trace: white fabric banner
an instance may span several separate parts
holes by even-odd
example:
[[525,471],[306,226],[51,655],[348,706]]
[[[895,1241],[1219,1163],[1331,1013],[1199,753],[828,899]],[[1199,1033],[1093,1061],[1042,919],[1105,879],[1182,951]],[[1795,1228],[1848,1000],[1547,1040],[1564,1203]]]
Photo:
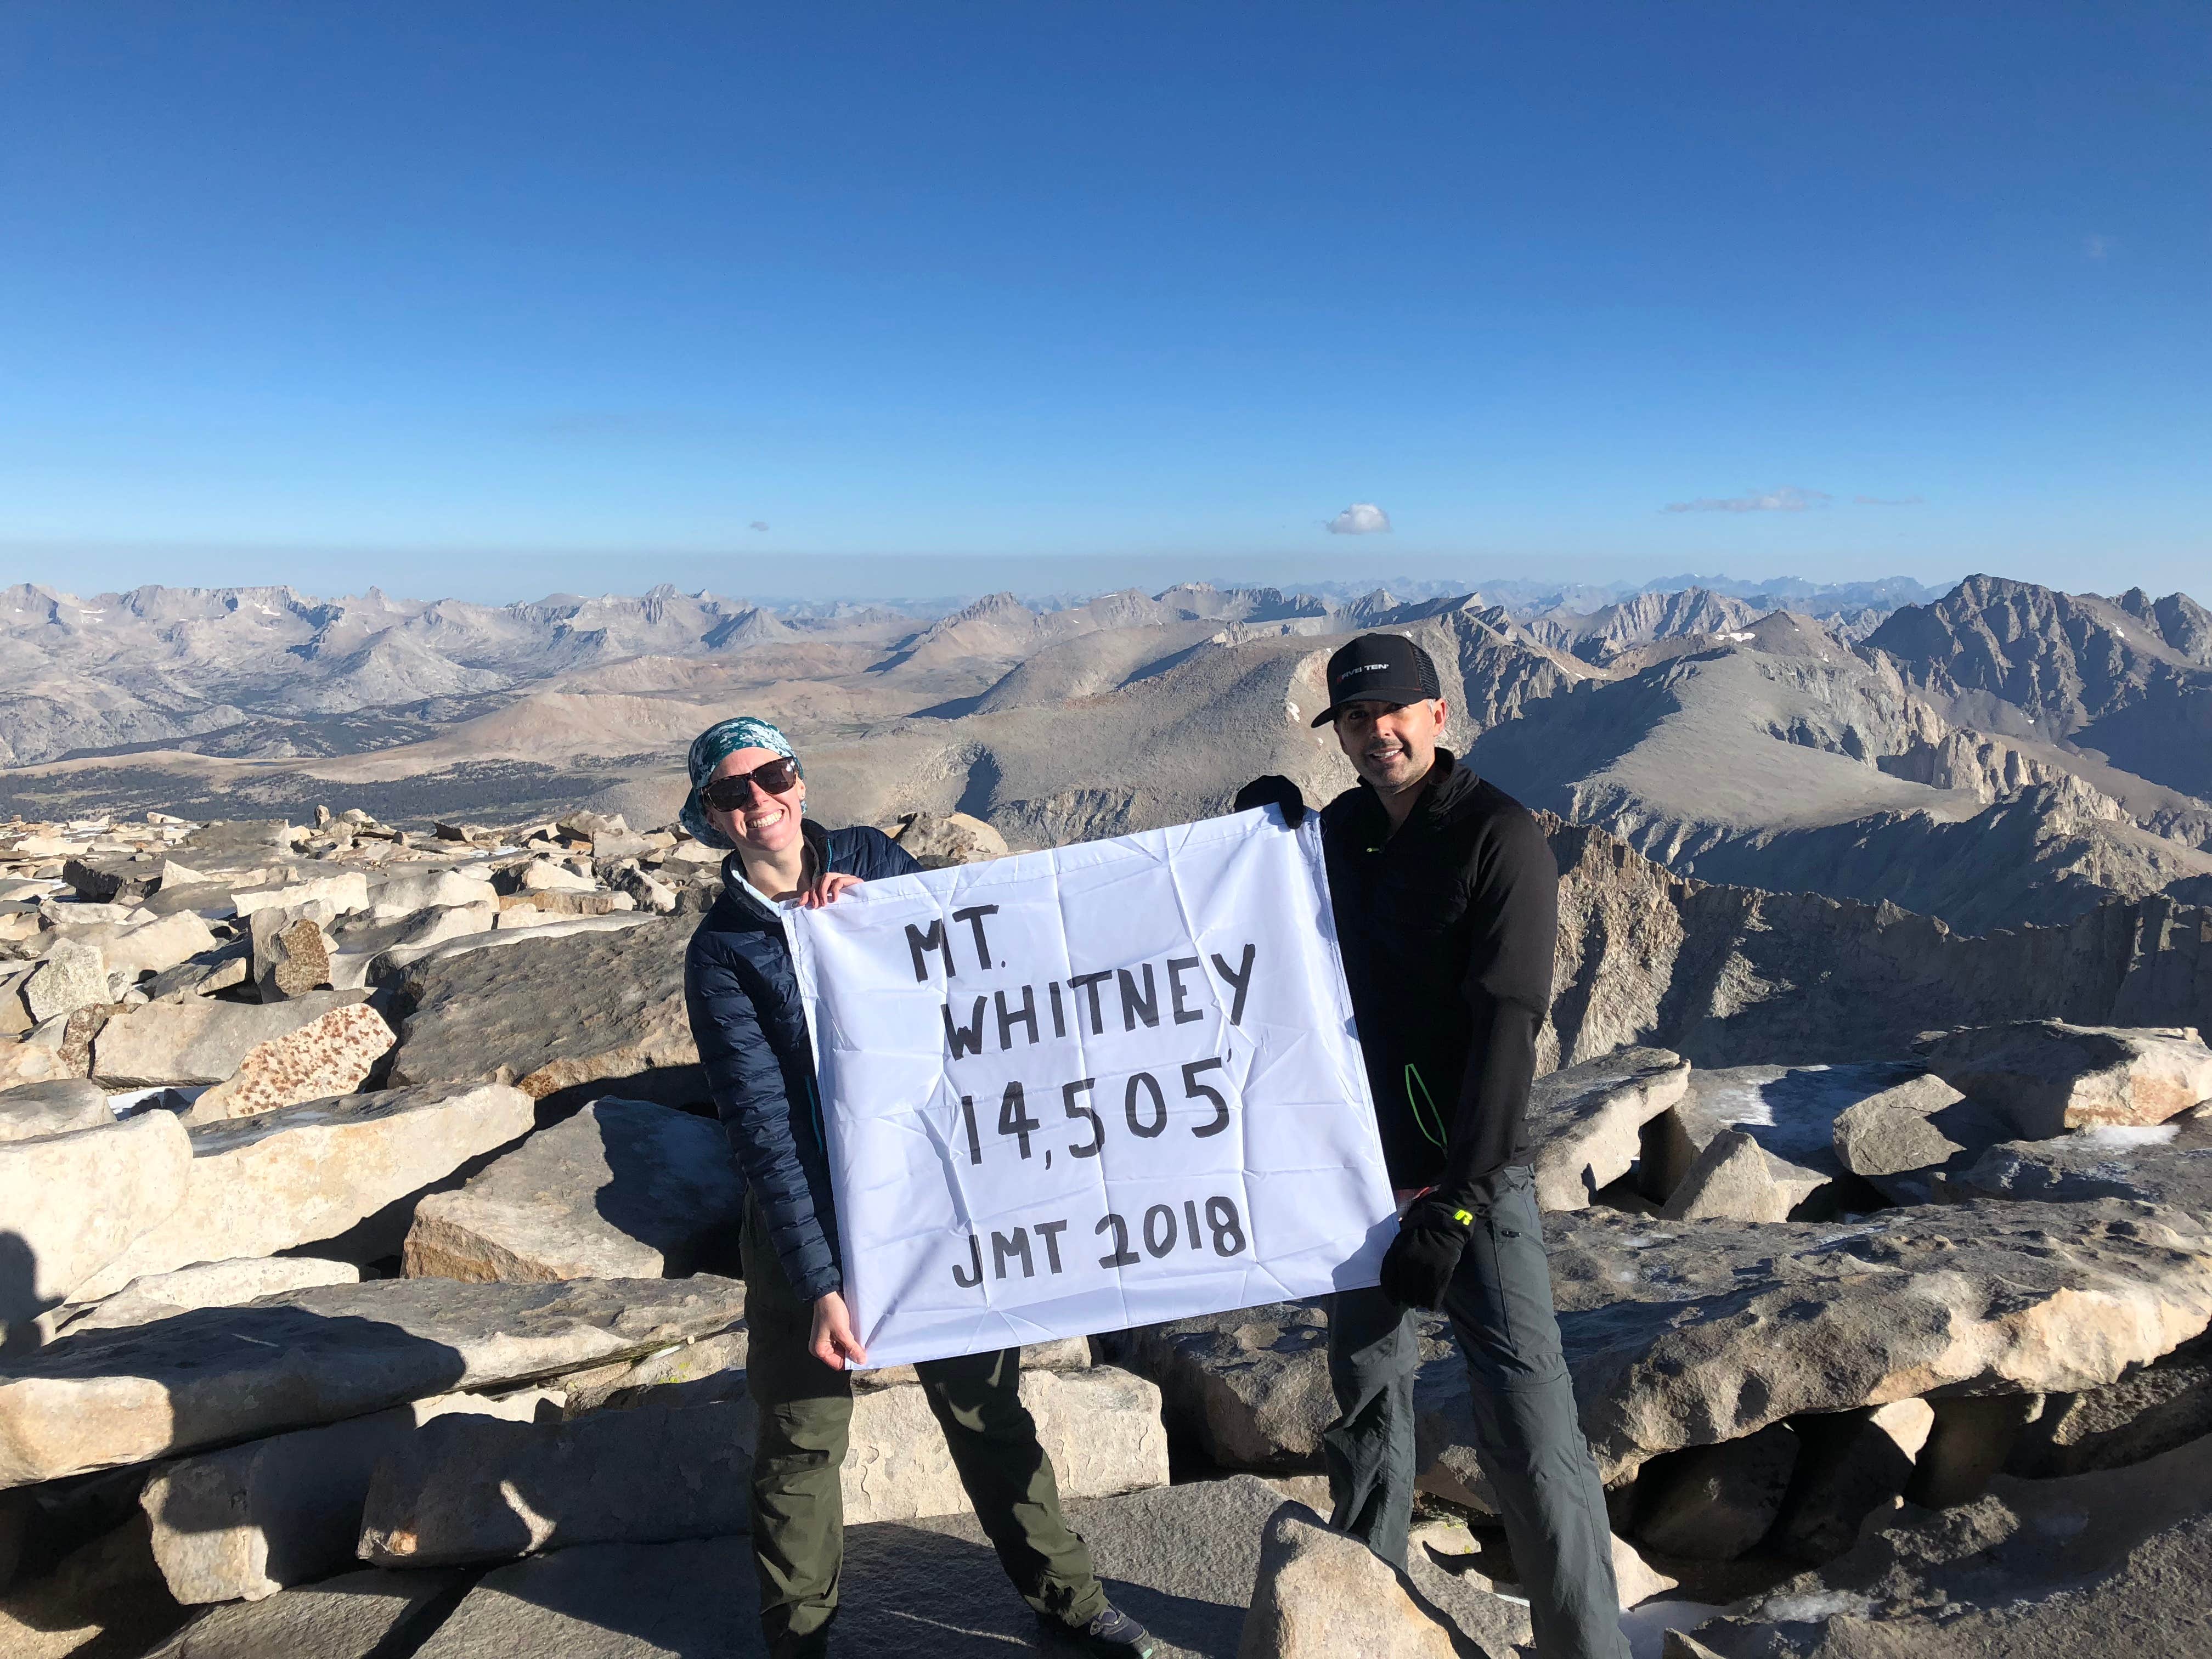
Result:
[[788,928],[818,1068],[848,1301],[872,1367],[957,1355],[1374,1285],[1395,1215],[1334,930],[1316,819],[1291,833],[1273,808],[867,884],[821,910],[791,912]]

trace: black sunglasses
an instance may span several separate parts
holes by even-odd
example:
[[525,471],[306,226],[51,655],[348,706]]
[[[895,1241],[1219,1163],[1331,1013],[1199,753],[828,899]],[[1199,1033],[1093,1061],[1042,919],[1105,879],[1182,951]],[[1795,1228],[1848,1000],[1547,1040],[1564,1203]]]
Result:
[[730,774],[713,781],[700,789],[701,800],[708,807],[732,812],[748,804],[752,788],[757,787],[763,794],[776,795],[789,791],[799,780],[798,763],[788,757],[781,757],[744,773]]

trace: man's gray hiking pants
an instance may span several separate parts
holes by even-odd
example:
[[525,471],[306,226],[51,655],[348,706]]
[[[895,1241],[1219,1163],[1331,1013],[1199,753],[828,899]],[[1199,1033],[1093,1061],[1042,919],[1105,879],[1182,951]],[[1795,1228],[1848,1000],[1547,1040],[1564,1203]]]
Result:
[[[1516,1165],[1500,1170],[1479,1188],[1470,1240],[1446,1295],[1445,1309],[1470,1373],[1472,1413],[1480,1465],[1494,1486],[1511,1553],[1530,1607],[1540,1659],[1626,1659],[1603,1490],[1583,1433],[1560,1340],[1531,1171]],[[1337,1294],[1329,1322],[1329,1365],[1340,1419],[1323,1436],[1336,1527],[1364,1540],[1378,1557],[1404,1567],[1416,1478],[1413,1384],[1419,1362],[1416,1316],[1373,1288]]]

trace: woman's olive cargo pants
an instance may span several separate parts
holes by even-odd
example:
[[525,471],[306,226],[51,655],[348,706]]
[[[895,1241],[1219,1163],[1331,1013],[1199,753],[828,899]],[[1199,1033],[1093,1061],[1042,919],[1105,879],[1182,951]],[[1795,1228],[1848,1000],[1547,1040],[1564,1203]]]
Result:
[[[764,1636],[775,1659],[821,1654],[837,1606],[842,1548],[842,1473],[852,1410],[851,1376],[823,1365],[809,1352],[812,1309],[798,1298],[781,1268],[757,1203],[747,1200],[743,1239],[747,1285],[748,1385],[760,1419],[752,1480],[753,1539]],[[1039,1443],[1034,1420],[1018,1397],[1019,1349],[924,1363],[915,1367],[975,1513],[1016,1589],[1042,1614],[1080,1626],[1103,1609],[1106,1601],[1086,1547],[1061,1515],[1053,1468]]]

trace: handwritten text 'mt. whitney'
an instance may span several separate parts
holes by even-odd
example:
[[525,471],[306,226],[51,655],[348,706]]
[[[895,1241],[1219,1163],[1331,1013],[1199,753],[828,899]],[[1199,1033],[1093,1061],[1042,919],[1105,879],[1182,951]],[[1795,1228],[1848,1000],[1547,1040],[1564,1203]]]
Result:
[[[993,1036],[1000,1051],[1013,1048],[1017,1031],[1032,1046],[1050,1036],[1105,1036],[1111,1019],[1124,1031],[1203,1021],[1207,989],[1206,960],[1227,988],[1227,1023],[1238,1026],[1255,969],[1256,945],[1246,942],[1234,966],[1218,951],[1084,973],[956,1000],[948,997],[942,1016],[952,1059],[980,1053]],[[917,983],[931,979],[933,957],[940,963],[947,981],[958,976],[957,925],[964,923],[972,933],[974,963],[980,970],[1006,968],[992,956],[984,920],[1000,909],[996,904],[966,907],[951,912],[955,930],[949,934],[943,920],[933,920],[925,929],[908,923],[904,929]]]

